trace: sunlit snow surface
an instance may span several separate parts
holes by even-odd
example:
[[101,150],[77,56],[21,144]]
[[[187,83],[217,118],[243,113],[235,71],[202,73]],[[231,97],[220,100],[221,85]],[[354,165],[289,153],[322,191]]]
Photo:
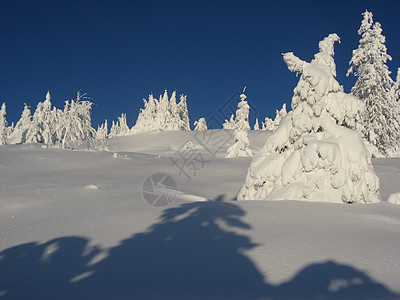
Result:
[[[43,148],[39,145],[13,145],[0,147],[0,299],[400,299],[400,206],[386,202],[400,193],[400,159],[373,159],[372,163],[380,181],[382,203],[356,205],[291,201],[233,201],[244,181],[251,158],[224,158],[227,149],[233,142],[232,131],[216,130],[211,137],[192,132],[177,132],[151,133],[111,139],[108,145],[110,152],[82,152],[52,148]],[[142,191],[146,178],[157,173],[169,174],[175,181],[177,189],[171,204],[164,207],[153,207],[145,201]],[[255,152],[262,147],[270,131],[249,131],[250,148]],[[195,170],[178,168],[187,156],[187,148],[196,151]]]

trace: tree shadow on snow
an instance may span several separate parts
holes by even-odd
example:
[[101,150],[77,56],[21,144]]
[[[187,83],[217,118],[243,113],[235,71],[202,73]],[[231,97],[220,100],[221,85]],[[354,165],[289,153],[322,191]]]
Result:
[[270,285],[251,260],[245,255],[245,251],[257,246],[248,237],[238,232],[252,228],[240,219],[246,214],[240,207],[231,202],[224,202],[221,195],[216,201],[187,203],[164,210],[160,217],[160,221],[152,226],[145,232],[136,234],[108,251],[108,256],[101,261],[93,263],[93,258],[102,251],[96,247],[88,248],[88,240],[78,237],[67,237],[55,239],[44,244],[29,243],[8,249],[0,253],[0,298],[9,299],[361,299],[400,299],[400,295],[393,293],[383,285],[375,282],[364,273],[351,267],[331,262],[310,265],[302,270],[291,280],[278,286]]

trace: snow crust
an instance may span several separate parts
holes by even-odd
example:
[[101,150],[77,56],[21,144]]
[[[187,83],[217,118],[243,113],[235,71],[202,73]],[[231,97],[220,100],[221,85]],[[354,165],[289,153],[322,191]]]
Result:
[[[301,202],[303,201],[232,201],[245,177],[252,158],[224,159],[227,148],[233,143],[233,136],[222,145],[211,143],[206,145],[215,156],[207,155],[207,149],[197,147],[199,143],[192,131],[168,131],[111,138],[108,147],[114,152],[86,151],[72,151],[32,144],[1,146],[0,152],[0,296],[5,299],[27,299],[33,296],[43,299],[311,299],[398,299],[400,291],[400,269],[397,262],[400,254],[400,206],[387,203],[388,195],[400,193],[400,159],[373,159],[374,166],[382,184],[382,202],[369,205]],[[142,194],[143,184],[147,177],[158,172],[170,174],[177,183],[177,196],[169,206],[156,209],[145,202]],[[188,183],[172,165],[170,159],[183,145],[194,148],[208,161]],[[249,141],[255,151],[261,150],[271,131],[248,131]],[[218,139],[228,136],[224,130],[209,131]]]
[[[146,133],[108,139],[108,148],[114,152],[86,151],[71,151],[34,144],[0,146],[0,299],[28,299],[34,296],[41,299],[320,299],[400,299],[398,258],[400,254],[400,208],[399,204],[400,159],[376,159],[372,161],[381,180],[383,202],[367,205],[347,205],[327,203],[307,203],[300,201],[233,201],[251,160],[246,157],[230,160],[223,158],[233,139],[225,130],[204,131],[218,140],[230,136],[222,145],[209,142],[202,144],[191,131]],[[325,173],[336,167],[337,157],[343,157],[341,146],[347,143],[353,145],[356,137],[350,129],[339,127],[345,132],[327,130],[301,136],[305,146],[297,148],[280,140],[277,132],[249,131],[248,138],[255,151],[265,151],[265,140],[273,139],[280,148],[292,147],[293,151],[286,157],[275,151],[270,170],[274,177],[278,166],[288,164],[281,171],[282,180],[291,181],[300,168],[313,170],[316,184],[323,185]],[[145,178],[157,172],[171,174],[177,183],[178,190],[174,201],[166,208],[154,208],[144,201],[142,191]],[[206,165],[193,176],[189,184],[171,164],[171,160],[181,149],[197,151],[207,159]],[[289,139],[293,122],[292,111],[277,129]],[[345,152],[347,163],[357,165],[360,148]],[[324,128],[337,127],[331,118],[321,119],[318,124]],[[341,185],[341,177],[332,176],[330,184]]]

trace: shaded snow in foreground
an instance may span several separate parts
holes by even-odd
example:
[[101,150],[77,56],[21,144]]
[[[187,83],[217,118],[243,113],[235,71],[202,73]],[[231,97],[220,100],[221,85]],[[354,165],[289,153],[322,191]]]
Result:
[[[37,145],[0,146],[0,298],[8,299],[36,297],[44,299],[78,298],[82,299],[137,298],[163,299],[168,298],[233,299],[400,299],[400,207],[387,202],[389,196],[400,192],[400,159],[373,159],[373,165],[381,183],[381,195],[383,202],[365,205],[353,205],[288,201],[232,201],[243,183],[251,158],[224,159],[225,150],[234,142],[232,136],[214,157],[202,152],[208,161],[189,182],[172,166],[170,159],[182,145],[189,141],[198,146],[192,132],[166,132],[155,134],[116,138],[110,141],[110,152],[80,152],[55,149],[43,149]],[[166,208],[155,208],[145,203],[141,192],[143,183],[148,176],[158,172],[168,173],[176,180],[178,192],[175,201]],[[250,131],[249,137],[253,152],[257,151],[270,133]],[[220,130],[216,134],[223,135],[227,132]]]

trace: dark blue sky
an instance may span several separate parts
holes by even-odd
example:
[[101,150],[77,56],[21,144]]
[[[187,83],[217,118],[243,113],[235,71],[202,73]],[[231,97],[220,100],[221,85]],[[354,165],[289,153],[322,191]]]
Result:
[[329,33],[337,33],[343,42],[336,46],[336,61],[339,81],[349,92],[356,78],[345,78],[352,50],[357,47],[359,38],[357,32],[362,18],[361,13],[367,9],[374,13],[374,20],[380,22],[387,40],[388,53],[394,58],[389,64],[394,79],[400,63],[400,23],[399,19],[400,1],[353,1],[241,1],[237,0],[197,1],[99,1],[92,0],[36,1],[0,0],[0,102],[6,102],[9,122],[18,120],[25,103],[29,104],[33,113],[38,101],[42,101],[48,89],[52,95],[52,103],[62,109],[65,100],[73,98],[79,89],[87,93],[95,103],[92,118],[95,127],[106,118],[111,121],[125,111],[130,126],[134,125],[139,110],[143,105],[142,98],[153,92],[156,97],[166,88],[171,92],[176,90],[187,95],[191,124],[200,117],[222,119],[216,112],[234,93],[247,86],[248,101],[257,109],[260,119],[274,115],[284,102],[290,104],[293,90],[298,80],[293,73],[288,71],[281,57],[282,52],[292,51],[301,58],[310,61],[318,48],[318,42]]

